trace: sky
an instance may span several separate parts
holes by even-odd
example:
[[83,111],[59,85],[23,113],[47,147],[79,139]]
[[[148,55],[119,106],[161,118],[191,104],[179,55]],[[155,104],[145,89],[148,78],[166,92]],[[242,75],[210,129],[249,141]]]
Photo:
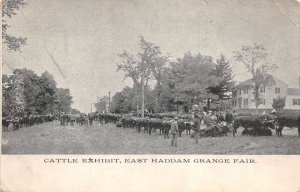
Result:
[[8,52],[3,46],[3,73],[10,74],[13,68],[29,68],[40,74],[46,70],[52,74],[60,87],[69,88],[73,97],[72,107],[76,108],[83,112],[91,111],[91,103],[96,102],[98,96],[108,95],[109,90],[112,94],[120,90],[124,87],[133,85],[130,79],[124,80],[124,74],[117,72],[117,63],[121,62],[118,54],[125,50],[136,54],[139,38],[142,34],[146,40],[159,46],[163,54],[171,54],[171,61],[183,56],[185,52],[191,51],[194,55],[199,53],[212,56],[217,59],[222,52],[230,61],[237,81],[243,81],[250,77],[245,68],[233,60],[233,51],[238,51],[244,45],[252,45],[256,43],[264,45],[268,53],[268,62],[276,64],[280,67],[273,75],[288,83],[289,87],[299,87],[300,65],[300,3],[295,0],[202,0],[102,0],[27,0],[28,5],[19,10],[13,18],[7,19],[10,26],[8,33],[12,35],[27,37],[27,44],[21,48],[21,52]]

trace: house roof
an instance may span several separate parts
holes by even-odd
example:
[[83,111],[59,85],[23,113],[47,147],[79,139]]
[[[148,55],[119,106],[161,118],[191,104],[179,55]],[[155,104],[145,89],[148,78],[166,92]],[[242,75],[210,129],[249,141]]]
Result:
[[249,85],[254,83],[253,79],[249,79],[237,85],[236,87],[242,87],[246,85]]
[[300,95],[300,89],[294,88],[288,88],[287,91],[287,95]]
[[[250,85],[254,83],[253,79],[252,78],[247,80],[246,80],[243,82],[237,85],[236,88],[240,88],[246,86],[246,85]],[[277,79],[276,80],[281,82],[287,85],[288,84],[283,81],[271,75],[269,75],[273,77],[273,79]]]

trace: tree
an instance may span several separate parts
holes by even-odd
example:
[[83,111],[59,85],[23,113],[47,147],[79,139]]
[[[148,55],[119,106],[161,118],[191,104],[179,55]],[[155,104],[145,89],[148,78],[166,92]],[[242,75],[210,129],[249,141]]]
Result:
[[24,95],[24,76],[18,71],[14,70],[12,75],[11,76],[3,75],[2,90],[2,94],[3,108],[1,109],[6,110],[1,113],[5,116],[13,117],[16,116],[23,116],[25,111],[26,103]]
[[219,99],[223,100],[224,99],[229,97],[224,93],[231,91],[235,84],[235,83],[232,70],[230,66],[229,61],[228,62],[223,54],[222,53],[219,59],[217,59],[217,64],[213,70],[211,74],[212,75],[213,75],[220,79],[219,83],[215,86],[210,86],[208,89],[209,92],[214,94],[218,95]]
[[112,98],[111,107],[111,111],[114,113],[123,113],[128,111],[125,111],[124,103],[125,99],[125,94],[124,96],[122,92],[117,92],[117,94],[116,92]]
[[[10,27],[7,23],[6,20],[2,19],[2,43],[6,44],[9,51],[20,51],[20,48],[21,46],[26,44],[26,41],[27,39],[23,37],[17,37],[10,35],[7,33],[7,29]],[[2,6],[2,18],[8,17],[11,18],[12,16],[18,14],[16,13],[22,6],[23,8],[26,4],[25,0],[5,0]]]
[[71,108],[71,114],[80,114],[82,113],[78,110],[74,108]]
[[[24,112],[29,115],[30,114],[39,114],[43,111],[42,108],[44,108],[40,105],[43,105],[38,98],[40,94],[41,90],[40,89],[40,78],[34,71],[24,68],[22,69],[15,69],[13,73],[23,77],[24,92],[25,106]],[[14,76],[13,74],[12,77]]]
[[269,73],[273,72],[273,71],[278,68],[276,64],[270,64],[266,62],[267,56],[268,55],[263,45],[254,44],[253,46],[243,46],[241,50],[239,51],[234,52],[235,61],[238,63],[242,63],[247,69],[250,74],[251,74],[254,85],[249,85],[252,90],[253,90],[254,100],[256,108],[256,113],[258,113],[258,106],[260,105],[261,101],[261,97],[260,90],[265,88],[274,84],[274,80],[273,78]]
[[272,105],[273,109],[280,110],[278,109],[283,109],[285,107],[286,103],[286,98],[285,97],[281,98],[283,97],[279,97],[273,100],[273,104]]
[[207,93],[207,88],[211,86],[215,86],[219,82],[218,78],[211,74],[214,68],[215,64],[212,57],[200,54],[193,55],[189,52],[185,53],[183,58],[178,58],[177,62],[171,63],[172,69],[169,85],[173,88],[175,98],[174,102],[180,101],[185,105],[191,106],[193,102],[197,102],[202,101],[213,96]]
[[161,112],[161,105],[160,100],[162,92],[162,85],[163,77],[166,73],[167,72],[166,65],[168,61],[169,63],[169,58],[165,56],[158,55],[155,59],[154,57],[154,62],[151,62],[151,63],[150,67],[153,75],[156,81],[156,85],[155,89],[156,95],[156,100],[155,104],[156,112]]
[[[132,79],[134,83],[134,87],[137,91],[137,92],[141,91],[141,105],[142,117],[144,117],[145,101],[145,86],[147,86],[148,82],[152,75],[151,66],[153,64],[154,60],[160,53],[159,47],[158,47],[153,44],[149,42],[145,41],[145,40],[141,35],[139,43],[140,50],[135,57],[131,54],[125,51],[123,53],[119,55],[122,60],[122,64],[118,64],[118,68],[117,71],[122,70],[125,74],[125,78],[129,78],[128,77],[132,78]],[[137,109],[138,111],[138,106]]]
[[42,115],[54,113],[61,111],[68,113],[71,111],[72,97],[69,89],[56,88],[56,82],[53,77],[50,73],[46,71],[39,77],[34,71],[24,68],[22,69],[15,69],[12,75],[8,76],[4,74],[2,78],[3,80],[2,85],[3,116],[10,116],[37,115]]
[[35,100],[41,103],[37,106],[41,106],[40,107],[39,113],[47,114],[54,113],[54,107],[56,98],[57,99],[55,94],[56,90],[56,83],[52,75],[47,71],[45,71],[41,76],[39,80],[39,93]]
[[57,87],[55,95],[56,94],[57,101],[56,110],[62,112],[66,113],[70,113],[71,111],[72,97],[70,93],[70,90],[65,88],[58,88]]
[[102,112],[107,110],[106,107],[108,104],[109,100],[108,96],[103,96],[103,98],[102,96],[96,104],[95,102],[95,108],[96,108],[98,112]]

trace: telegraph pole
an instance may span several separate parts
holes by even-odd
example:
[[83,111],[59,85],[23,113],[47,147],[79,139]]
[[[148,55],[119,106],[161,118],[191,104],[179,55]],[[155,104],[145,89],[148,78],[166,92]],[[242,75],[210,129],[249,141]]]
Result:
[[109,98],[108,109],[109,114],[110,112],[110,99],[111,101],[110,94],[111,92],[109,90],[108,95],[109,93]]

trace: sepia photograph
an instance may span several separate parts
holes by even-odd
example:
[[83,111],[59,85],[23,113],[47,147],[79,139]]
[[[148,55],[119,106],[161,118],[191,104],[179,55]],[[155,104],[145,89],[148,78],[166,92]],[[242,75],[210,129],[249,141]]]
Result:
[[1,149],[3,155],[76,155],[92,154],[97,155],[164,155],[300,155],[300,1],[294,0],[123,0],[2,0],[2,139]]

